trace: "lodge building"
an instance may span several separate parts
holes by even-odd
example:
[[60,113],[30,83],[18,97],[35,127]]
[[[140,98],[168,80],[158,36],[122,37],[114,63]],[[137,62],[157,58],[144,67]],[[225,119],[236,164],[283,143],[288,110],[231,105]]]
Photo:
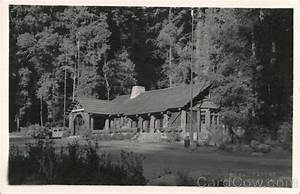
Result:
[[211,84],[207,82],[201,82],[193,84],[193,108],[190,112],[191,87],[188,85],[183,85],[175,87],[146,91],[144,87],[138,86],[134,86],[130,94],[119,96],[112,100],[102,100],[87,98],[77,98],[70,107],[69,112],[69,125],[72,135],[78,135],[80,130],[88,130],[92,133],[127,128],[137,128],[143,132],[154,133],[162,131],[169,128],[176,130],[185,136],[189,134],[191,119],[193,132],[197,130],[200,132],[205,131],[214,126],[220,125],[219,108],[209,100],[209,91]]

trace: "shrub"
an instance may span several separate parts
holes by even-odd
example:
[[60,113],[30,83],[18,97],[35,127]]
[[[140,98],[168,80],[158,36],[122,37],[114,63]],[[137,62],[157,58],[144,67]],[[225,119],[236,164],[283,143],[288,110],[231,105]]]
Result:
[[279,126],[279,130],[277,132],[277,136],[280,143],[282,144],[283,148],[288,149],[290,149],[291,151],[292,145],[292,123],[290,122],[282,122]]
[[43,126],[41,126],[37,124],[33,125],[28,126],[26,130],[31,131],[31,136],[34,138],[40,139],[47,138],[51,137],[51,131],[47,128]]
[[22,153],[18,147],[14,146],[10,146],[9,151],[9,164],[8,175],[9,183],[12,184],[21,184],[29,180],[25,180],[31,175],[30,169],[32,168],[28,168],[31,164],[27,157]]
[[48,140],[44,141],[42,140],[38,140],[38,142],[34,144],[28,144],[27,148],[28,156],[28,160],[32,162],[32,165],[36,167],[35,170],[39,169],[35,175],[38,180],[43,179],[47,184],[53,182],[55,174],[55,166],[57,158],[55,152],[54,145],[53,147],[53,142]]
[[33,144],[28,144],[24,152],[20,152],[17,147],[11,147],[9,159],[9,184],[83,184],[89,184],[100,185],[104,184],[119,185],[142,185],[146,184],[146,180],[143,174],[143,168],[142,163],[144,158],[140,155],[135,154],[122,151],[120,155],[120,159],[112,161],[110,154],[104,153],[99,154],[97,142],[93,145],[90,141],[87,146],[81,147],[75,141],[64,148],[60,148],[60,152],[54,148],[53,141],[41,140]]
[[51,183],[55,177],[54,177],[56,158],[55,152],[52,141],[47,141],[39,140],[33,144],[27,144],[25,151],[21,152],[18,147],[10,147],[9,164],[9,184],[23,184],[24,182],[45,183]]
[[169,142],[173,142],[180,141],[180,135],[176,132],[172,132],[174,131],[170,132],[165,132],[166,136],[166,141]]
[[253,125],[255,124],[247,126],[247,130],[245,132],[245,143],[250,143],[253,139],[258,141],[260,142],[264,142],[264,140],[268,137],[270,133],[268,129],[265,127],[261,125]]
[[67,127],[63,128],[63,133],[62,138],[69,137],[71,134],[71,129]]
[[203,146],[208,146],[211,139],[211,135],[210,132],[204,131],[203,133],[203,131],[199,133],[199,144]]
[[34,125],[30,125],[26,127],[21,127],[20,135],[21,134],[23,136],[30,136],[36,138],[46,138],[44,137],[48,134],[49,136],[49,131],[46,130],[46,128],[41,126],[37,124],[32,124]]
[[177,186],[194,186],[198,183],[197,182],[194,178],[187,176],[189,175],[185,172],[182,172],[178,171],[177,174]]
[[226,144],[229,140],[229,137],[227,133],[226,135],[224,128],[220,126],[215,126],[217,127],[212,127],[208,128],[208,129],[210,136],[208,144],[210,145],[214,145],[218,147],[222,145],[222,144]]

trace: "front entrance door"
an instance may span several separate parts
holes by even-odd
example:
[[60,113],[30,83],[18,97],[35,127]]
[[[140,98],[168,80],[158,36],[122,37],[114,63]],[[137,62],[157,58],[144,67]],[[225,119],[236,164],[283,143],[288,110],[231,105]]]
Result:
[[75,117],[74,122],[73,136],[74,135],[78,135],[79,133],[79,131],[81,131],[84,125],[84,121],[83,117],[79,114]]

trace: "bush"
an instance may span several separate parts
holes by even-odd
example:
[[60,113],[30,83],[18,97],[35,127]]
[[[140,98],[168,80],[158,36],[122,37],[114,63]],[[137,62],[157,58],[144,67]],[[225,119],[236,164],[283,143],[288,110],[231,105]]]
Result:
[[229,137],[227,133],[226,135],[224,128],[220,126],[215,126],[217,127],[212,127],[208,128],[209,133],[210,131],[210,136],[208,144],[211,145],[213,145],[219,147],[223,144],[225,144],[229,141]]
[[279,130],[277,132],[277,137],[280,143],[282,144],[283,148],[292,150],[292,123],[290,122],[282,122],[279,126]]
[[25,181],[29,181],[28,178],[29,178],[31,174],[30,169],[32,169],[27,167],[31,165],[31,164],[27,157],[21,152],[19,148],[15,146],[11,146],[9,150],[9,167],[8,175],[9,183],[12,184],[21,184],[25,182]]
[[64,128],[63,129],[63,133],[62,138],[65,138],[70,136],[71,134],[71,129],[67,127],[66,127]]
[[19,134],[23,136],[28,136],[35,137],[42,136],[43,132],[45,132],[45,127],[43,127],[37,124],[32,124],[34,125],[30,125],[26,127],[22,127],[19,129],[21,129]]
[[179,133],[172,131],[170,132],[165,132],[166,137],[166,141],[169,142],[173,142],[180,141],[180,137]]
[[92,132],[90,130],[86,129],[82,129],[81,131],[80,129],[79,135],[85,139],[89,140],[89,138],[90,140],[92,136]]
[[113,162],[110,155],[106,153],[98,153],[98,147],[97,142],[94,146],[90,143],[84,147],[80,147],[78,143],[74,142],[66,147],[59,150],[55,150],[52,141],[44,140],[40,140],[33,144],[29,144],[24,152],[21,152],[18,147],[10,147],[9,166],[9,184],[75,184],[112,185],[142,185],[146,184],[146,180],[143,174],[143,168],[142,163],[144,159],[143,156],[122,151],[120,155],[120,159]]
[[23,184],[24,182],[28,182],[41,183],[40,179],[44,183],[49,183],[54,180],[54,171],[56,160],[55,152],[52,141],[47,141],[39,140],[33,144],[27,144],[25,151],[21,152],[18,147],[14,146],[10,147],[9,164],[9,184]]
[[270,133],[270,131],[265,127],[261,125],[253,125],[255,124],[247,126],[245,133],[245,143],[250,143],[252,139],[259,141],[259,142],[263,142],[269,137]]
[[25,128],[25,130],[26,130],[32,134],[30,135],[34,138],[40,139],[49,138],[51,137],[51,131],[47,128],[43,126],[41,126],[37,124],[33,125],[31,125]]
[[197,182],[194,178],[188,176],[186,172],[182,172],[178,171],[177,174],[177,186],[196,186]]

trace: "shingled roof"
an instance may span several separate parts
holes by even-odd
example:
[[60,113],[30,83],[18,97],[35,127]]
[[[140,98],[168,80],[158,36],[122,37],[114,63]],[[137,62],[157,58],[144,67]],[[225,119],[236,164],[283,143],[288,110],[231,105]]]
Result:
[[86,112],[98,114],[114,114],[113,109],[114,103],[111,101],[105,100],[101,100],[92,98],[88,98],[82,97],[77,99],[78,103],[83,107]]
[[[181,86],[169,88],[161,89],[146,91],[143,93],[132,99],[130,99],[130,95],[122,95],[117,97],[111,101],[100,100],[87,98],[78,98],[78,102],[83,106],[84,110],[90,113],[103,114],[117,114],[132,115],[150,113],[160,112],[168,110],[168,109],[181,108],[185,106],[189,103],[190,97],[190,85],[181,85]],[[193,85],[193,98],[198,96],[206,89],[210,86],[210,82],[200,82]]]

